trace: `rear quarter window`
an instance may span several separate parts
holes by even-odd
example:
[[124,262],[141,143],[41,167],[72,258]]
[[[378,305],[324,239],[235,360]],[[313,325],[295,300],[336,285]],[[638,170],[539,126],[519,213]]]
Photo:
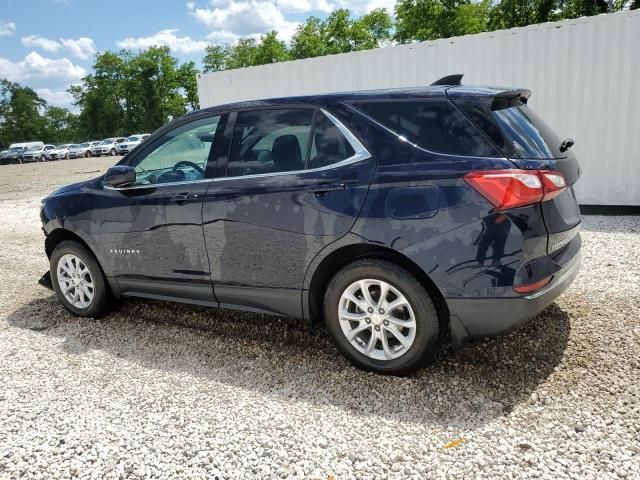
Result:
[[387,101],[363,102],[353,105],[374,120],[411,143],[433,152],[453,155],[491,157],[500,156],[498,152],[474,125],[447,99],[423,99],[407,101]]
[[534,159],[547,159],[562,158],[567,155],[560,151],[561,139],[533,110],[517,98],[462,98],[454,100],[455,104],[470,118],[472,122],[490,138],[504,155],[509,158]]

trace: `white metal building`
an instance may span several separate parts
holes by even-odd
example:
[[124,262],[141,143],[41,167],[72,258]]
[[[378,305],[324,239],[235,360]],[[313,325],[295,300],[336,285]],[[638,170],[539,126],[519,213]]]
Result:
[[448,74],[464,73],[463,84],[492,85],[529,88],[533,92],[529,104],[563,137],[573,137],[576,142],[574,149],[583,168],[583,176],[576,187],[580,204],[640,206],[640,10],[631,11],[446,39],[205,74],[199,75],[198,86],[201,108],[243,100],[366,89],[428,85],[433,81]]

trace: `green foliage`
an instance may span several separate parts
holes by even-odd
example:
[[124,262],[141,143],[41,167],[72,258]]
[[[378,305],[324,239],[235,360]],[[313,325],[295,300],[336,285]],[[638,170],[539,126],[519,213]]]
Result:
[[55,107],[47,107],[46,101],[37,95],[32,89],[0,78],[0,147],[4,148],[13,143],[40,140],[49,143],[57,143],[74,140],[76,132],[78,117],[65,108]]
[[393,21],[385,9],[376,9],[357,19],[352,19],[348,9],[339,9],[330,14],[324,22],[316,17],[309,17],[306,22],[299,26],[292,39],[290,52],[291,58],[298,59],[369,49],[379,47],[390,41]]
[[485,0],[478,2],[473,2],[469,0],[399,0],[395,7],[396,19],[396,26],[395,39],[401,42],[407,42],[415,40],[430,40],[477,33],[487,30],[491,8],[491,0]]
[[196,78],[198,71],[193,61],[178,65],[177,59],[170,55],[168,47],[151,47],[136,54],[126,50],[97,54],[94,66],[94,73],[84,78],[82,85],[69,88],[76,102],[81,108],[78,125],[79,135],[84,138],[102,138],[139,132],[152,132],[167,121],[169,116],[176,117],[198,107]]

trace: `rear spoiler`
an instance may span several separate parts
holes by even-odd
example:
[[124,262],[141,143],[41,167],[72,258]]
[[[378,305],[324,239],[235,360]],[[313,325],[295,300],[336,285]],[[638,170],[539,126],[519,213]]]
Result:
[[514,89],[497,93],[494,97],[492,104],[492,110],[498,110],[510,107],[518,103],[527,104],[529,98],[531,94],[531,91],[526,89]]

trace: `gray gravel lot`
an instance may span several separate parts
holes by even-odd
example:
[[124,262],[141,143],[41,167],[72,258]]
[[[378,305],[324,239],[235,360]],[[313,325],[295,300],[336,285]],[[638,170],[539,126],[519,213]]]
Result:
[[[293,320],[134,300],[125,301],[110,317],[97,321],[74,318],[62,310],[50,292],[37,286],[36,281],[47,268],[38,216],[39,200],[56,186],[97,175],[115,160],[107,158],[0,167],[0,478],[214,478],[355,478],[518,478],[579,479],[640,478],[640,217],[584,217],[584,268],[572,287],[557,302],[515,334],[497,339],[473,342],[457,353],[445,353],[411,378],[384,377],[355,370],[340,356],[323,331],[313,334]],[[446,449],[447,443],[461,439],[459,444]]]

